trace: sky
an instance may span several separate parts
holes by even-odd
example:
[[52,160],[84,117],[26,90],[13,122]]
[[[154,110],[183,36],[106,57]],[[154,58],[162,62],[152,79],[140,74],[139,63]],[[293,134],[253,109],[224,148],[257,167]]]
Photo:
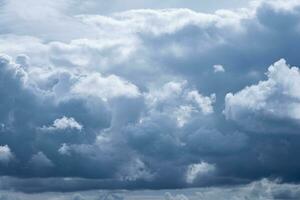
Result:
[[135,199],[148,200],[196,200],[237,199],[299,199],[300,165],[300,69],[300,60],[298,54],[300,47],[300,0],[210,1],[206,0],[200,1],[192,0],[182,1],[134,0],[128,1],[76,0],[0,0],[0,200],[38,199],[63,200]]

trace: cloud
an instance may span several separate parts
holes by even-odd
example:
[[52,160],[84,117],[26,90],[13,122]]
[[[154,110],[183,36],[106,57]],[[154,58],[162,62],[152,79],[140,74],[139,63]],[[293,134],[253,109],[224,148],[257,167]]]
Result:
[[144,163],[139,159],[135,159],[128,165],[124,166],[124,168],[121,173],[120,176],[121,179],[129,181],[135,181],[140,179],[145,180],[153,180],[154,176],[154,174],[152,174]]
[[43,168],[52,167],[53,165],[52,161],[42,152],[38,152],[37,154],[33,155],[30,161],[29,162],[31,166],[32,164],[32,167],[40,169],[41,168]]
[[109,100],[108,99],[120,97],[122,96],[131,98],[138,97],[139,93],[138,88],[134,85],[128,82],[124,81],[118,77],[114,75],[110,75],[109,77],[105,78],[101,77],[101,75],[96,73],[80,79],[78,83],[74,85],[75,86],[71,89],[73,93],[84,95],[95,96],[101,98],[105,101]]
[[216,73],[221,72],[225,72],[225,70],[223,66],[221,65],[214,65],[213,67],[214,69],[215,74]]
[[168,191],[165,195],[165,200],[189,200],[186,196],[182,194],[180,195],[172,196],[172,193],[171,195]]
[[[299,68],[287,65],[285,60],[281,59],[269,67],[267,73],[267,80],[258,82],[258,84],[247,87],[235,94],[230,93],[226,95],[224,112],[227,118],[235,121],[243,126],[247,129],[256,132],[261,132],[265,133],[274,132],[281,132],[288,128],[289,132],[294,132],[284,125],[289,121],[298,126],[300,117],[299,114],[299,99],[300,95],[298,86],[300,82],[300,77]],[[272,128],[272,123],[279,123],[276,127]]]
[[173,113],[173,115],[176,119],[178,126],[181,127],[185,125],[192,117],[198,114],[208,115],[214,113],[213,105],[216,100],[216,95],[212,94],[209,96],[205,96],[201,94],[196,90],[191,88],[187,85],[187,81],[175,82],[172,81],[164,84],[162,89],[158,89],[150,90],[150,92],[145,94],[146,103],[151,111],[160,110],[160,113]]
[[9,145],[3,145],[5,146],[0,146],[0,162],[5,164],[6,163],[7,163],[13,159],[14,158],[13,154],[8,146]]
[[[297,132],[299,128],[299,68],[288,66],[287,62],[299,66],[299,1],[263,1],[247,8],[232,10],[221,10],[208,14],[182,8],[157,10],[152,9],[129,10],[108,15],[95,15],[72,7],[86,6],[85,2],[73,1],[50,2],[30,0],[25,3],[12,0],[1,3],[0,20],[0,50],[3,54],[0,59],[0,144],[4,160],[11,160],[9,154],[13,154],[14,161],[0,166],[4,189],[28,192],[70,191],[99,189],[154,189],[225,185],[248,183],[267,177],[281,177],[284,183],[299,181],[299,150],[300,138]],[[286,59],[277,62],[268,68],[269,64],[281,58]],[[211,67],[220,62],[224,67]],[[58,134],[44,134],[45,130],[53,132]],[[226,73],[218,74],[214,73],[225,71],[226,66]],[[29,12],[23,7],[31,7]]]
[[72,200],[83,200],[86,199],[79,194],[75,194],[74,196],[73,194]]
[[11,191],[2,191],[1,196],[4,200],[11,199],[37,200],[42,198],[45,199],[56,199],[67,200],[72,199],[76,200],[81,199],[147,199],[160,200],[158,199],[172,200],[178,200],[199,199],[210,200],[235,199],[247,200],[248,199],[267,199],[274,200],[279,199],[292,200],[299,199],[300,196],[298,184],[285,184],[275,180],[262,179],[248,184],[239,185],[223,187],[196,188],[175,190],[160,190],[140,191],[142,190],[134,191],[106,191],[100,190],[80,191],[65,193],[58,192],[52,193],[45,192],[40,194],[33,193],[29,194]]
[[59,130],[72,129],[76,129],[80,131],[82,130],[83,126],[80,124],[73,118],[72,117],[70,118],[63,116],[64,117],[54,120],[53,125],[49,126],[50,127],[45,127],[45,126],[41,129],[45,130]]
[[215,100],[215,94],[213,94],[209,97],[204,97],[196,91],[192,91],[188,93],[187,99],[193,101],[195,101],[201,109],[204,114],[209,114],[213,112],[212,104]]
[[65,143],[64,142],[58,150],[59,153],[63,155],[70,155],[70,152],[71,148]]
[[214,165],[208,163],[202,162],[198,164],[193,164],[189,165],[186,174],[186,182],[190,184],[191,184],[198,178],[202,176],[205,176],[210,174],[211,173],[215,172],[216,169]]

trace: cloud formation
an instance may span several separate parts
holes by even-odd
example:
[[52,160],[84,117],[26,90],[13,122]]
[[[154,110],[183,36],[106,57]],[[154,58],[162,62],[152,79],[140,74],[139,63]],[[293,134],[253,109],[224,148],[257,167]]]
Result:
[[[76,10],[72,12],[73,5],[80,3],[75,0],[67,0],[50,2],[31,0],[25,3],[14,0],[8,0],[0,4],[0,58],[0,168],[1,180],[0,189],[28,192],[69,191],[96,189],[136,189],[147,188],[154,189],[225,185],[248,183],[268,177],[282,178],[283,182],[300,182],[299,171],[300,167],[299,152],[300,137],[298,133],[300,116],[299,109],[300,61],[298,57],[300,1],[259,1],[246,8],[231,10],[219,10],[209,15],[184,8],[128,10],[107,15],[98,15]],[[184,197],[168,196],[174,199]],[[31,7],[30,12],[23,7]]]
[[52,126],[46,127],[45,126],[41,129],[48,130],[62,130],[69,129],[74,129],[81,130],[83,128],[81,124],[80,124],[73,118],[68,118],[64,116],[62,118],[56,119],[54,121]]
[[[300,118],[299,113],[299,101],[300,93],[299,95],[300,73],[298,67],[292,67],[288,66],[285,60],[281,59],[268,68],[268,70],[266,74],[268,78],[266,81],[260,81],[258,84],[247,87],[235,94],[230,93],[226,95],[225,102],[225,116],[229,119],[233,120],[241,124],[251,131],[265,133],[280,132],[284,131],[290,133],[295,132],[292,130],[281,130],[284,129],[293,128],[289,125],[281,123],[272,128],[273,124],[279,121],[286,121],[297,126]],[[269,122],[262,121],[263,118],[267,118]]]

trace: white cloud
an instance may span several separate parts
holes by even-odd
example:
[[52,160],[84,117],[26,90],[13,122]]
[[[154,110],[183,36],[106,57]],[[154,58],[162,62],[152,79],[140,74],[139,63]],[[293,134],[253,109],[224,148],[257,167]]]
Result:
[[103,77],[100,73],[94,73],[87,76],[81,78],[78,83],[77,83],[73,86],[72,91],[73,93],[83,95],[94,96],[100,98],[105,101],[115,98],[122,97],[135,98],[139,96],[140,95],[139,90],[135,85],[127,81],[123,80],[119,77],[114,75],[111,75],[107,77]]
[[45,126],[41,128],[44,130],[60,130],[71,129],[75,129],[81,131],[83,128],[84,127],[73,118],[71,116],[70,118],[63,116],[64,117],[54,120],[53,125],[52,125],[48,127]]
[[[53,2],[30,0],[26,3],[13,0],[3,7],[0,17],[6,20],[0,21],[7,29],[17,34],[13,35],[1,35],[3,39],[0,49],[6,53],[24,53],[30,57],[34,56],[33,61],[45,62],[49,61],[56,62],[60,61],[60,65],[66,64],[83,65],[90,67],[99,67],[103,70],[113,68],[112,64],[116,65],[124,65],[124,61],[128,61],[132,62],[133,57],[137,62],[145,62],[144,58],[139,57],[144,50],[143,42],[138,34],[163,35],[167,33],[173,34],[189,26],[195,26],[201,29],[205,30],[211,27],[229,27],[233,30],[240,29],[240,20],[251,17],[242,12],[234,13],[218,12],[214,14],[206,14],[193,11],[189,9],[174,9],[154,10],[148,9],[132,10],[107,16],[95,15],[83,15],[69,16],[67,9],[71,1],[67,0],[59,2]],[[174,42],[168,49],[176,55],[187,57],[189,55],[185,53],[185,46],[180,43]],[[208,37],[204,36],[201,40],[208,47],[223,40],[216,39],[212,40]],[[27,5],[33,8],[29,12],[24,9]],[[66,30],[64,35],[56,30]],[[44,42],[49,40],[54,42]],[[159,48],[157,52],[161,52]],[[41,54],[39,58],[37,54]]]
[[14,157],[14,156],[10,149],[8,145],[3,145],[5,146],[0,146],[0,162],[3,163],[7,163],[13,159]]
[[81,130],[83,128],[81,124],[78,123],[75,119],[71,117],[72,118],[68,118],[64,116],[65,117],[59,118],[61,119],[56,119],[53,124],[53,127],[57,129],[68,129],[68,128]]
[[198,111],[191,106],[189,105],[182,105],[184,106],[180,106],[176,111],[175,109],[174,113],[177,119],[178,125],[179,127],[183,127],[188,121],[192,116],[193,112],[194,113]]
[[147,105],[150,113],[157,112],[164,113],[176,118],[177,124],[179,127],[183,127],[193,116],[197,115],[208,115],[213,113],[213,105],[216,98],[214,93],[209,96],[205,96],[199,93],[198,91],[188,87],[187,81],[175,81],[165,83],[161,89],[150,89],[149,93],[144,93]]
[[202,176],[206,176],[210,174],[215,172],[216,168],[215,165],[204,162],[200,162],[202,163],[194,164],[189,165],[186,174],[186,182],[190,184],[194,183],[194,181],[198,178]]
[[247,128],[259,127],[263,130],[252,129],[255,131],[265,131],[265,127],[263,124],[266,118],[266,124],[268,120],[276,119],[285,121],[285,119],[294,120],[300,122],[300,73],[299,68],[287,65],[285,60],[281,59],[268,68],[268,72],[266,74],[268,79],[264,81],[260,81],[258,84],[247,87],[235,94],[230,93],[226,95],[225,102],[225,108],[224,113],[227,119],[230,119],[242,124]]
[[215,94],[211,94],[211,96],[209,97],[201,95],[198,91],[192,90],[194,91],[190,91],[187,95],[187,100],[192,101],[194,101],[197,105],[202,111],[205,114],[209,114],[213,113],[213,104],[216,100],[216,96]]
[[225,67],[224,69],[223,65],[214,65],[213,68],[215,73],[224,72],[225,72]]

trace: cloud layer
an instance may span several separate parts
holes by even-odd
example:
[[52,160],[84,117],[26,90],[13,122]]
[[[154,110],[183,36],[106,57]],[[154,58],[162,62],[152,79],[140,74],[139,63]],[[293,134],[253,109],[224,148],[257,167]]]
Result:
[[215,187],[192,189],[171,190],[139,191],[129,191],[121,190],[117,191],[97,190],[66,193],[54,192],[56,193],[27,194],[19,192],[1,191],[0,199],[7,200],[33,200],[44,199],[55,200],[57,199],[64,200],[128,200],[126,199],[135,200],[145,199],[158,200],[222,200],[225,198],[231,200],[265,199],[272,200],[284,199],[285,200],[292,200],[299,199],[300,195],[299,185],[295,184],[283,184],[276,180],[272,181],[265,179],[262,180],[253,182],[253,183],[241,186],[219,187]]
[[[71,191],[93,189],[130,189],[147,188],[156,189],[238,184],[247,183],[268,177],[280,178],[285,182],[300,181],[300,168],[299,151],[300,137],[298,133],[300,116],[299,93],[300,78],[299,71],[300,61],[298,56],[300,1],[255,1],[247,8],[232,10],[219,10],[211,14],[200,13],[189,9],[152,9],[130,10],[107,15],[93,15],[86,12],[72,11],[75,0],[55,1],[51,2],[31,0],[26,3],[13,0],[1,2],[0,15],[0,70],[0,184],[1,189],[28,192],[53,191]],[[30,12],[25,9],[28,5],[32,8]]]

